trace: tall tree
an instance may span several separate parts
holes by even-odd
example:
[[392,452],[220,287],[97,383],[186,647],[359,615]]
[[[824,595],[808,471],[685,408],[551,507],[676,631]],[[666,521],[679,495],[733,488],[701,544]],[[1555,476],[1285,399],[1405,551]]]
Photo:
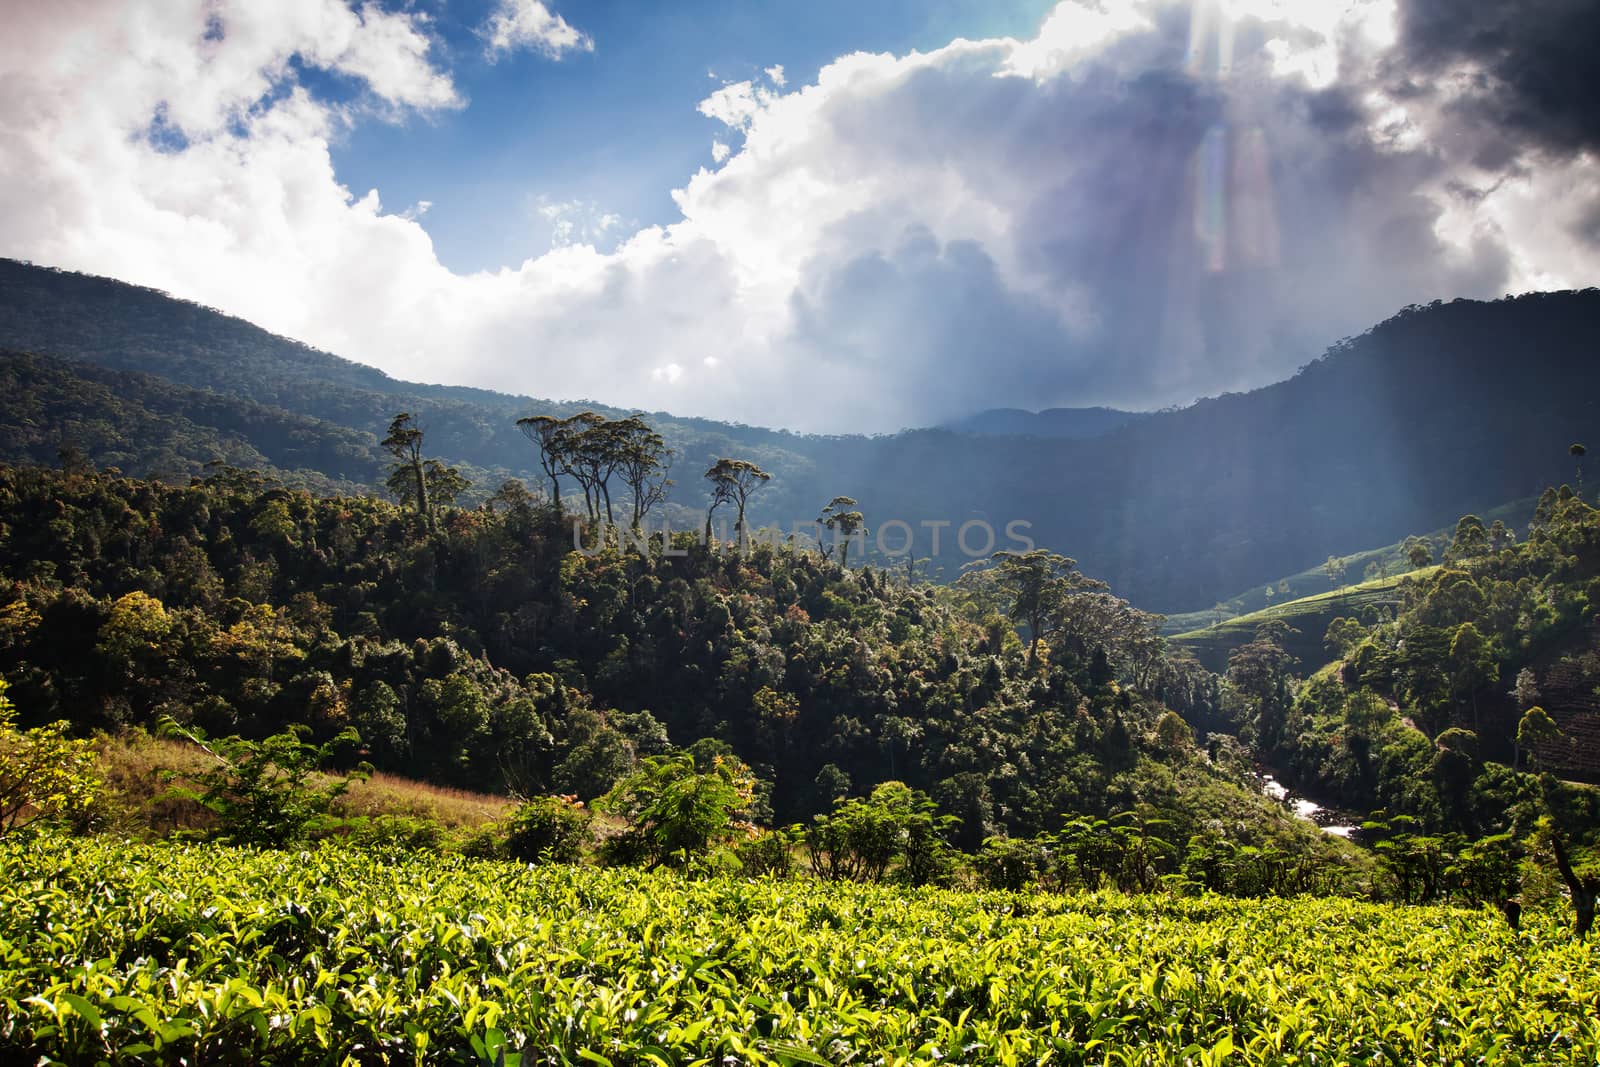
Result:
[[631,493],[631,525],[636,529],[640,527],[650,510],[665,499],[672,482],[668,476],[673,456],[662,435],[645,423],[640,415],[634,415],[618,423],[617,447],[620,453],[618,464],[622,476]]
[[[837,496],[822,509],[817,521],[830,530],[843,535],[844,541],[836,541],[840,551],[840,566],[846,567],[850,539],[864,529],[864,517],[862,511],[854,510],[857,500],[847,496]],[[828,549],[824,549],[825,556]]]
[[1586,447],[1580,443],[1573,443],[1569,448],[1569,455],[1574,459],[1576,466],[1576,489],[1581,497],[1583,482],[1583,460],[1586,454]]
[[[736,506],[736,531],[741,552],[747,544],[746,513],[749,498],[773,477],[751,461],[727,458],[720,458],[704,475],[713,484],[711,511],[720,503],[731,502]],[[709,510],[707,524],[708,542],[711,522]]]
[[433,532],[435,525],[424,466],[422,449],[424,432],[411,414],[402,412],[394,418],[382,446],[396,458],[395,473],[408,473],[415,488],[415,504],[425,531]]
[[1452,672],[1452,684],[1457,693],[1469,696],[1473,711],[1474,732],[1479,729],[1478,692],[1484,685],[1494,682],[1498,675],[1498,668],[1492,645],[1472,622],[1461,624],[1453,635],[1449,650],[1449,665]]
[[523,434],[538,448],[541,468],[550,479],[552,500],[559,512],[562,504],[559,476],[564,466],[562,451],[564,444],[563,420],[549,415],[536,415],[518,419],[516,424]]
[[1023,553],[1004,551],[995,554],[995,581],[1005,600],[1007,613],[1014,622],[1027,625],[1030,634],[1027,661],[1030,668],[1037,664],[1037,651],[1040,641],[1058,628],[1070,595],[1092,581],[1078,573],[1076,560],[1040,548]]
[[1433,547],[1427,538],[1412,536],[1406,539],[1402,547],[1402,551],[1411,567],[1417,569],[1428,566],[1433,563]]
[[583,412],[561,421],[560,432],[562,471],[575,479],[584,491],[586,515],[591,522],[598,522],[601,508],[601,481],[606,459],[604,434],[597,433],[606,422],[604,417],[592,412]]

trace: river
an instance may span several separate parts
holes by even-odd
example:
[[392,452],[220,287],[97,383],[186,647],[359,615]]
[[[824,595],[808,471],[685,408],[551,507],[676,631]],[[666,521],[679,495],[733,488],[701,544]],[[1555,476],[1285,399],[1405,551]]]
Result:
[[1281,803],[1297,817],[1314,824],[1330,835],[1348,839],[1356,832],[1358,826],[1351,824],[1348,816],[1325,807],[1297,793],[1293,793],[1272,775],[1263,773],[1261,788],[1265,795]]

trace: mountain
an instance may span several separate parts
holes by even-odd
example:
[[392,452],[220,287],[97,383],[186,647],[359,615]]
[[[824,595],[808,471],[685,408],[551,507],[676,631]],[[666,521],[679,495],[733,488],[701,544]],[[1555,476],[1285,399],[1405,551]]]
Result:
[[69,448],[96,467],[126,469],[174,480],[203,474],[212,462],[263,471],[288,483],[322,492],[353,492],[382,478],[386,460],[374,435],[229,395],[176,385],[152,375],[0,349],[0,392],[7,398],[0,410],[0,462],[46,464],[64,461],[63,448]]
[[1084,408],[1052,408],[1036,412],[1012,408],[991,409],[941,424],[944,429],[974,436],[1028,436],[1046,438],[1086,439],[1100,436],[1143,417],[1144,413],[1130,412],[1102,407]]
[[[752,520],[788,528],[808,521],[836,494],[852,495],[887,548],[914,531],[920,573],[953,575],[970,557],[1008,546],[1007,525],[1068,556],[1146,609],[1189,612],[1361,545],[1385,544],[1572,478],[1569,444],[1600,438],[1599,291],[1535,294],[1489,303],[1462,301],[1410,307],[1359,337],[1341,341],[1289,381],[1140,417],[1087,439],[986,434],[935,428],[884,436],[813,436],[655,413],[649,417],[676,451],[673,522],[692,523],[706,505],[702,473],[719,455],[751,458],[775,475],[752,502]],[[422,419],[430,453],[460,466],[485,494],[509,476],[539,487],[535,453],[513,425],[519,415],[621,410],[581,403],[538,400],[475,389],[409,383],[270,333],[236,318],[135,285],[0,261],[0,347],[142,373],[366,434],[381,435],[394,413],[408,410]]]

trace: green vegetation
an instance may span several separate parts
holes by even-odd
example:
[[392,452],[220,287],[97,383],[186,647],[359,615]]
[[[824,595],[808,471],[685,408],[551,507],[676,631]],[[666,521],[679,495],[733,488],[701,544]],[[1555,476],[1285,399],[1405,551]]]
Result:
[[94,761],[90,743],[68,737],[69,724],[63,721],[28,730],[18,730],[14,722],[15,709],[6,695],[8,683],[0,677],[0,837],[41,821],[58,821],[80,816],[92,808],[102,785],[94,770]]
[[[1150,611],[1195,608],[1273,582],[1315,560],[1388,540],[1574,476],[1570,444],[1593,431],[1600,296],[1593,291],[1411,307],[1357,338],[1342,342],[1287,382],[1144,417],[1086,423],[1082,439],[915,430],[884,436],[821,437],[653,413],[646,420],[675,456],[678,476],[655,513],[678,529],[700,529],[711,487],[695,476],[726,456],[748,460],[773,476],[751,505],[751,529],[774,523],[787,533],[841,494],[855,499],[872,533],[850,559],[883,565],[875,534],[895,518],[911,525],[922,574],[953,579],[966,561],[955,536],[966,519],[985,516],[997,529],[1024,520],[1036,545],[1072,555],[1089,574]],[[136,476],[184,480],[215,460],[259,470],[275,468],[312,487],[313,470],[348,491],[382,492],[387,476],[380,442],[397,412],[409,412],[428,433],[429,455],[470,483],[460,502],[480,504],[511,477],[542,494],[552,481],[518,419],[596,414],[619,423],[632,411],[400,381],[208,309],[127,284],[0,260],[0,348],[66,361],[5,396],[17,417],[0,410],[0,461],[50,463],[64,446]],[[86,388],[67,371],[82,379],[108,371],[125,375]],[[152,380],[183,390],[169,401],[152,395]],[[937,553],[925,522],[945,522]],[[1321,574],[1290,598],[1328,588]],[[1364,579],[1364,559],[1351,563],[1348,580]],[[1267,606],[1243,601],[1228,608],[1235,613]]]
[[1539,912],[1515,933],[1494,913],[1441,908],[1398,909],[1337,900],[1271,901],[954,892],[722,877],[693,881],[671,872],[613,872],[320,849],[296,854],[49,838],[0,847],[0,1053],[50,1062],[381,1063],[668,1064],[736,1061],[751,1064],[899,1063],[1102,1064],[1425,1062],[1593,1063],[1600,1049],[1593,1007],[1600,989],[1590,953]]
[[1342,617],[1375,621],[1390,616],[1405,602],[1406,583],[1426,578],[1437,568],[1427,568],[1390,577],[1370,580],[1281,603],[1170,637],[1171,644],[1189,651],[1206,667],[1219,672],[1225,669],[1231,652],[1250,640],[1260,626],[1270,621],[1280,621],[1296,631],[1286,637],[1285,648],[1308,673],[1338,657],[1327,648],[1325,637],[1329,626]]
[[[960,821],[952,843],[970,851],[995,834],[1030,835],[1058,828],[1066,812],[1102,818],[1137,808],[1166,822],[1162,832],[1179,850],[1211,810],[1237,811],[1249,836],[1293,835],[1285,815],[1257,796],[1245,761],[1174,760],[1156,726],[1169,709],[1202,723],[1222,706],[1216,678],[1163,654],[1153,618],[1052,562],[1032,592],[1011,580],[1025,561],[1005,559],[944,591],[793,547],[711,551],[684,535],[668,556],[657,533],[649,553],[612,546],[588,555],[572,551],[572,524],[510,484],[477,509],[439,504],[431,533],[415,509],[364,498],[320,498],[230,470],[182,487],[78,471],[0,467],[0,666],[29,725],[69,717],[79,731],[155,728],[168,717],[206,735],[259,741],[301,724],[319,747],[354,727],[362,742],[336,759],[471,792],[599,798],[642,762],[708,737],[723,744],[760,779],[765,810],[779,826],[830,814],[839,795],[866,796],[883,781],[904,781]],[[1030,633],[1025,646],[1003,611]]]
[[[20,399],[0,422],[1,459],[61,460],[61,469],[0,465],[0,676],[0,800],[0,1058],[214,1062],[842,1063],[1594,1062],[1596,982],[1585,945],[1600,897],[1600,793],[1574,780],[1600,778],[1600,514],[1570,489],[1547,490],[1526,516],[1464,516],[1440,538],[1415,538],[1271,584],[1179,636],[1111,591],[1132,586],[1169,600],[1258,580],[1289,558],[1409,526],[1469,492],[1470,455],[1428,475],[1428,504],[1363,481],[1361,516],[1339,502],[1380,440],[1357,425],[1331,450],[1313,420],[1416,378],[1444,396],[1417,417],[1417,442],[1440,439],[1463,404],[1480,421],[1460,447],[1505,451],[1492,499],[1526,493],[1548,457],[1583,477],[1576,416],[1550,408],[1532,430],[1482,406],[1476,347],[1452,352],[1448,377],[1395,353],[1542,320],[1540,301],[1410,311],[1259,398],[1226,397],[1080,440],[992,437],[971,457],[949,433],[835,441],[527,402],[480,391],[410,386],[161,297],[89,279],[45,279],[13,264],[0,269],[0,293],[111,299],[120,315],[61,328],[39,309],[0,300],[0,329],[65,343],[84,364],[13,354],[0,361]],[[866,543],[870,517],[936,515],[954,477],[976,487],[961,507],[1001,517],[1021,490],[1051,483],[1034,534],[1080,541],[1093,569],[1044,547],[989,552],[947,585],[918,582],[938,561],[886,568]],[[1360,824],[1343,841],[1261,794],[1263,767]],[[757,530],[787,510],[839,535],[836,552]],[[1559,361],[1527,377],[1564,402],[1582,393]],[[221,394],[191,388],[224,356]],[[182,384],[116,370],[137,357]],[[1192,475],[1221,468],[1252,473],[1225,486]],[[94,468],[124,458],[149,480]],[[156,344],[176,314],[187,339]]]

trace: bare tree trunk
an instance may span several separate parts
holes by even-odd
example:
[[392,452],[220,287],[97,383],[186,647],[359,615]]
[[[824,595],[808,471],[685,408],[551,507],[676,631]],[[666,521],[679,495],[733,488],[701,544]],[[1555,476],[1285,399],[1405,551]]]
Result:
[[1575,913],[1574,932],[1580,940],[1584,939],[1594,922],[1597,899],[1600,899],[1600,878],[1592,874],[1586,874],[1580,877],[1573,869],[1559,834],[1555,833],[1552,838],[1559,872],[1568,887]]

